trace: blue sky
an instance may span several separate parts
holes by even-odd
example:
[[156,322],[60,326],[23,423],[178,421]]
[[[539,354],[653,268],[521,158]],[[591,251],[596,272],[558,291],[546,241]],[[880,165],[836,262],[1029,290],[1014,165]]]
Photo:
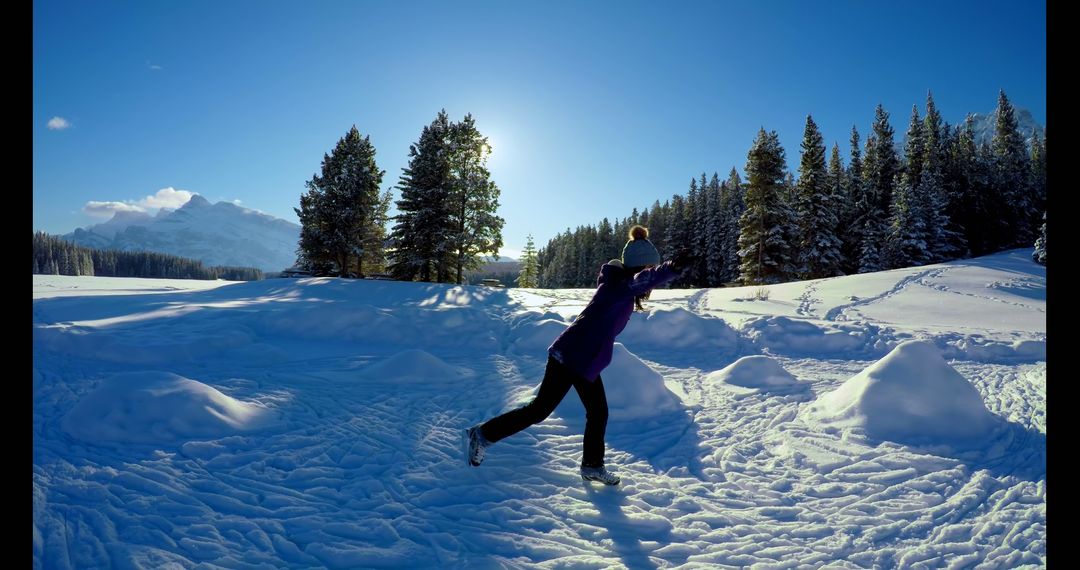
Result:
[[760,127],[778,131],[791,168],[796,171],[806,114],[813,115],[829,146],[839,142],[846,163],[851,125],[865,138],[879,102],[890,114],[898,136],[905,132],[913,104],[924,114],[927,89],[948,122],[959,123],[967,113],[993,111],[999,90],[1046,125],[1046,2],[804,2],[798,1],[622,2],[239,1],[138,2],[34,0],[33,229],[61,234],[105,220],[88,214],[116,207],[153,209],[188,191],[214,201],[229,200],[295,222],[293,209],[325,154],[354,123],[374,143],[385,189],[394,187],[422,128],[444,107],[454,121],[471,112],[494,148],[488,165],[500,189],[506,251],[520,250],[531,232],[539,247],[564,229],[617,217],[686,191],[691,177],[744,168],[748,149]]

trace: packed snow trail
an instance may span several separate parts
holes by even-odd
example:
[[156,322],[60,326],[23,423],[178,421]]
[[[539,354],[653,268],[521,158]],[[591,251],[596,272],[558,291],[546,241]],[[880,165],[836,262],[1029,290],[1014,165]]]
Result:
[[[460,430],[529,400],[543,373],[546,342],[587,302],[591,290],[512,290],[322,279],[275,280],[185,291],[185,281],[130,280],[116,296],[92,278],[34,277],[34,567],[39,568],[134,567],[458,567],[571,568],[766,567],[1045,567],[1045,337],[1044,274],[1003,254],[978,266],[951,264],[877,274],[774,287],[770,302],[748,301],[750,290],[655,291],[648,315],[635,314],[604,377],[612,407],[607,434],[607,462],[624,480],[617,489],[581,481],[577,474],[584,417],[577,395],[569,395],[548,420],[490,447],[482,467],[464,466],[459,445]],[[987,410],[1001,421],[976,447],[935,440],[919,445],[871,438],[857,429],[832,427],[807,415],[811,406],[915,337],[927,341],[978,391]],[[938,283],[963,292],[973,311],[960,328],[941,320],[932,327],[901,321],[908,304],[890,310],[899,283],[955,297],[910,278],[942,267],[941,280],[964,269],[969,275]],[[845,302],[844,286],[888,312],[890,324],[831,322],[819,317]],[[991,307],[1010,307],[1005,321],[986,316]],[[769,370],[761,382],[744,370]],[[101,290],[71,297],[75,287]],[[157,291],[138,295],[141,284]]]

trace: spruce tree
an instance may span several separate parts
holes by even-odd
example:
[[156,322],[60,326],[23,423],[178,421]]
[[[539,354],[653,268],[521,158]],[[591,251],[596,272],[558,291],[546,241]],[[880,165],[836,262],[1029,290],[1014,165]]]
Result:
[[1040,228],[1039,236],[1034,244],[1033,259],[1035,262],[1045,266],[1046,264],[1046,225],[1045,221],[1046,217],[1045,212],[1042,217],[1043,222]]
[[732,167],[728,178],[722,186],[721,202],[723,233],[723,241],[721,249],[721,255],[723,262],[721,277],[721,283],[733,282],[738,279],[740,272],[741,260],[739,255],[740,221],[745,209],[745,189],[736,168]]
[[448,238],[449,229],[446,224],[449,214],[448,190],[450,184],[449,140],[451,123],[444,108],[431,123],[423,128],[418,141],[410,146],[408,167],[402,169],[398,185],[402,197],[396,202],[398,212],[391,234],[390,272],[397,279],[436,282],[441,275],[448,275],[447,259],[439,256],[440,247]]
[[838,259],[837,274],[842,275],[847,273],[847,260],[845,256],[845,237],[848,233],[851,209],[848,193],[848,175],[841,158],[839,145],[835,142],[831,152],[826,177],[827,192],[833,200],[833,210],[835,214],[835,236],[839,243],[837,254]]
[[717,173],[714,173],[707,187],[705,205],[706,213],[705,240],[705,262],[706,276],[704,286],[711,287],[719,287],[723,281],[723,265],[724,213],[721,206],[721,191],[722,186]]
[[537,255],[532,234],[528,234],[526,246],[523,252],[521,261],[522,267],[516,282],[519,287],[526,288],[534,288],[538,287],[538,279],[539,271],[537,263]]
[[825,146],[819,130],[811,115],[807,115],[799,170],[800,175],[796,188],[794,206],[798,229],[796,245],[798,253],[797,276],[804,279],[812,279],[840,275],[840,241],[836,235],[837,221],[835,211],[837,201],[828,183],[828,172],[825,157]]
[[788,277],[785,273],[791,262],[791,245],[785,239],[785,225],[790,221],[785,214],[786,207],[782,199],[785,175],[784,168],[785,161],[783,148],[775,131],[768,133],[761,128],[748,154],[748,161],[745,169],[747,174],[746,208],[740,219],[739,256],[741,262],[739,280],[745,284],[766,284],[783,282]]
[[881,270],[886,267],[882,255],[882,247],[888,234],[888,222],[892,197],[899,172],[899,160],[896,154],[894,143],[894,132],[889,123],[889,116],[880,103],[876,108],[872,134],[867,138],[865,159],[863,165],[863,179],[866,186],[865,195],[867,202],[860,206],[857,222],[860,226],[860,255],[858,272],[862,273]]
[[450,183],[448,217],[445,223],[449,229],[448,239],[438,245],[437,250],[451,254],[456,275],[453,282],[464,283],[464,271],[479,268],[482,264],[481,255],[488,254],[496,256],[502,245],[502,230],[505,220],[497,215],[500,191],[487,168],[487,157],[491,150],[488,139],[480,133],[471,114],[467,114],[462,122],[453,124],[450,130]]
[[898,187],[894,189],[890,206],[889,231],[887,235],[883,256],[886,268],[896,268],[923,265],[929,261],[930,257],[927,247],[927,206],[925,194],[926,188],[923,178],[923,169],[926,146],[922,120],[919,116],[917,108],[913,106],[911,119],[907,133],[905,148],[905,162]]
[[383,229],[390,197],[380,194],[380,185],[385,172],[378,169],[375,160],[375,150],[368,135],[362,138],[355,124],[338,143],[329,155],[324,155],[321,171],[306,183],[309,192],[301,196],[301,208],[295,210],[302,224],[298,253],[303,262],[320,274],[333,273],[342,276],[364,272],[364,262],[378,266],[382,260]]
[[845,198],[839,210],[839,226],[843,228],[841,249],[843,262],[842,270],[847,274],[853,274],[858,272],[861,247],[860,205],[870,204],[866,192],[866,187],[863,181],[863,166],[860,145],[860,137],[857,129],[853,124],[850,140],[850,162],[846,172],[844,192]]
[[[667,227],[668,231],[668,236],[666,244],[666,251],[670,254],[689,248],[690,244],[690,234],[691,230],[686,201],[682,196],[677,194],[672,196],[670,210]],[[618,235],[628,235],[628,227],[627,229]],[[696,180],[692,179],[691,184],[696,187]]]
[[994,135],[992,145],[994,160],[994,183],[995,193],[1005,204],[1008,218],[1009,232],[999,245],[1003,247],[1026,247],[1034,241],[1034,234],[1038,225],[1036,205],[1031,191],[1027,148],[1023,138],[1019,131],[1014,109],[1002,89],[999,94]]
[[1038,132],[1033,129],[1031,150],[1030,165],[1031,178],[1029,184],[1031,188],[1031,194],[1035,202],[1034,205],[1037,211],[1045,212],[1046,208],[1046,154],[1045,139],[1040,139]]

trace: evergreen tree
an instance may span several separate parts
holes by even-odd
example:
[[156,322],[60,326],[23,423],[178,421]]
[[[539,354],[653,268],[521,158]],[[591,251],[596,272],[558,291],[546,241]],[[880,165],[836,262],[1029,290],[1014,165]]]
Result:
[[1046,225],[1045,220],[1046,216],[1044,212],[1042,217],[1043,222],[1040,228],[1039,236],[1035,243],[1035,247],[1032,258],[1035,262],[1045,266],[1046,264]]
[[621,245],[616,243],[616,237],[613,227],[608,218],[604,218],[596,230],[597,237],[594,251],[591,257],[598,262],[604,262],[618,257],[620,251]]
[[846,274],[847,268],[847,261],[845,247],[845,236],[849,233],[848,229],[852,210],[848,193],[849,181],[847,171],[842,162],[839,145],[834,143],[827,169],[826,180],[827,193],[832,197],[836,224],[834,234],[839,243],[837,254],[838,259],[837,274],[842,275]]
[[925,148],[923,168],[927,209],[926,215],[927,243],[931,262],[939,262],[958,258],[966,248],[962,235],[962,231],[951,217],[956,208],[953,202],[955,198],[951,185],[947,181],[951,167],[949,124],[943,122],[932,97],[932,93],[928,91],[927,100],[927,113],[924,120]]
[[1002,89],[999,93],[996,126],[992,146],[994,158],[994,192],[1006,207],[1008,232],[997,245],[1004,247],[1026,246],[1034,241],[1034,234],[1038,226],[1036,203],[1031,191],[1029,172],[1028,154],[1024,140],[1019,131],[1014,109]]
[[[666,246],[668,231],[667,217],[666,213],[668,206],[661,206],[658,199],[656,200],[650,210],[649,218],[650,222],[650,239],[662,254],[669,249]],[[619,244],[620,249],[624,244]]]
[[[691,229],[687,214],[686,200],[681,195],[673,195],[671,200],[670,215],[668,219],[668,235],[666,243],[666,249],[669,254],[689,248],[690,244],[690,235]],[[628,235],[628,227],[626,230],[618,235]],[[696,186],[696,181],[692,180],[691,184]]]
[[306,183],[309,192],[301,196],[301,208],[295,210],[302,224],[298,254],[304,264],[321,274],[332,272],[342,276],[363,272],[365,261],[377,267],[382,263],[383,226],[390,197],[380,194],[380,186],[384,172],[378,169],[375,160],[375,150],[368,135],[362,138],[355,124],[328,155],[324,155],[321,172]]
[[860,145],[860,137],[857,129],[853,124],[850,140],[850,162],[847,169],[845,179],[842,205],[838,209],[838,226],[845,229],[840,235],[842,241],[841,250],[843,262],[842,271],[846,274],[858,273],[861,250],[861,228],[860,205],[865,209],[869,202],[862,176],[863,172],[863,166]]
[[721,277],[721,283],[733,282],[739,278],[741,262],[739,254],[740,221],[745,209],[745,190],[738,172],[732,167],[728,178],[722,186],[721,201],[723,236],[721,255],[723,262]]
[[1029,184],[1030,187],[1035,209],[1043,212],[1043,218],[1045,226],[1046,196],[1046,156],[1045,139],[1040,139],[1038,132],[1033,129],[1032,138],[1030,165],[1031,176]]
[[705,205],[706,212],[705,239],[705,264],[706,276],[704,285],[708,287],[719,287],[723,282],[724,213],[721,206],[721,191],[722,185],[715,171],[707,187]]
[[863,163],[863,175],[866,203],[857,206],[858,216],[856,222],[859,226],[856,230],[860,232],[860,255],[858,272],[862,273],[880,270],[884,268],[881,249],[888,232],[888,223],[890,207],[899,169],[899,160],[896,154],[894,143],[894,132],[888,121],[889,116],[880,103],[876,109],[872,135],[867,138],[865,159]]
[[539,270],[537,264],[537,257],[532,234],[527,235],[527,243],[522,255],[522,268],[516,282],[519,287],[526,288],[534,288],[538,287],[538,280]]
[[[840,239],[836,236],[837,220],[835,212],[837,199],[829,185],[823,138],[811,116],[807,115],[799,170],[800,176],[796,187],[794,207],[797,223],[798,276],[805,279],[812,279],[840,275]],[[840,160],[836,150],[836,161]]]
[[896,268],[923,265],[929,261],[930,257],[926,238],[928,234],[926,224],[928,204],[924,193],[927,189],[923,177],[923,167],[925,160],[926,142],[923,130],[923,122],[919,116],[917,108],[913,106],[905,148],[905,163],[898,188],[894,190],[890,207],[890,223],[883,257],[887,268]]
[[785,270],[791,263],[791,245],[785,241],[784,228],[789,221],[784,213],[785,206],[781,200],[784,189],[784,152],[776,132],[767,133],[762,127],[748,154],[748,161],[745,169],[747,174],[746,208],[740,220],[739,257],[741,262],[739,279],[745,284],[766,284],[783,282],[786,278]]
[[707,185],[704,172],[701,177],[701,186],[698,181],[692,178],[686,199],[681,202],[682,207],[680,219],[681,223],[677,250],[685,249],[694,253],[696,261],[682,271],[680,277],[675,280],[673,285],[683,287],[696,287],[700,286],[702,275],[701,267],[702,261],[699,246],[699,240],[702,218],[700,204],[702,192],[701,187]]
[[962,241],[966,250],[961,250],[964,255],[978,256],[990,251],[990,235],[994,230],[991,225],[997,222],[998,217],[988,218],[989,190],[985,185],[979,150],[975,142],[974,125],[974,116],[968,115],[963,125],[958,127],[950,140],[950,168],[947,174],[946,185],[950,192],[951,200],[950,216],[961,235]]
[[404,168],[398,184],[402,198],[396,202],[399,213],[395,218],[396,223],[391,232],[390,272],[395,278],[403,280],[418,280],[426,282],[442,281],[449,274],[448,260],[440,255],[440,246],[448,240],[449,229],[445,222],[449,217],[449,190],[451,183],[449,154],[450,120],[444,108],[431,123],[423,128],[418,141],[410,146],[408,167]]
[[450,232],[446,241],[439,244],[441,250],[452,253],[457,283],[464,283],[464,271],[479,268],[482,263],[481,255],[486,254],[496,255],[502,246],[502,230],[505,220],[497,215],[500,191],[491,177],[486,165],[488,155],[491,149],[487,138],[480,133],[471,114],[467,114],[462,122],[451,125],[450,144],[450,171],[449,216],[446,222]]

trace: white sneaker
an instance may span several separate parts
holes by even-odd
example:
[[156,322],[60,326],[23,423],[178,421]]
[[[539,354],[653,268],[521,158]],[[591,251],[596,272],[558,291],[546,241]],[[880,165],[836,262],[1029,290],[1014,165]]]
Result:
[[474,466],[479,466],[484,459],[485,453],[485,448],[490,444],[484,439],[479,425],[463,430],[463,452],[464,450],[467,465]]
[[606,467],[581,467],[580,473],[583,481],[598,481],[608,485],[618,485],[621,480],[618,476],[607,470]]

